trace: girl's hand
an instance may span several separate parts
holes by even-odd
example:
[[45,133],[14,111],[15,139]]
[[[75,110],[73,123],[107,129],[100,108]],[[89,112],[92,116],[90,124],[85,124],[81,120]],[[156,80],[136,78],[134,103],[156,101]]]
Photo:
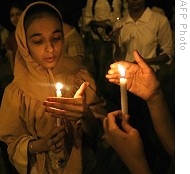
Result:
[[65,146],[65,137],[66,133],[65,131],[65,127],[66,126],[62,125],[58,127],[55,126],[46,137],[42,138],[38,140],[31,140],[28,145],[29,151],[29,152],[33,154],[34,153],[39,153],[49,151],[51,151],[55,153],[60,153],[58,152],[62,151]]
[[44,106],[46,107],[46,111],[52,114],[53,117],[55,117],[69,120],[73,121],[77,121],[83,117],[86,113],[88,109],[88,106],[85,101],[85,96],[84,94],[85,90],[89,85],[89,83],[88,82],[84,82],[80,87],[74,96],[74,98],[55,97],[49,97],[48,96],[47,101],[44,102]]

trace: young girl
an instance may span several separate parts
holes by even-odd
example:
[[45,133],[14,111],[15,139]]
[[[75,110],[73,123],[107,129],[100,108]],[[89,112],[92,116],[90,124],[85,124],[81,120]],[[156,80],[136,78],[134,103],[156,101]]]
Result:
[[[9,159],[19,172],[23,174],[28,173],[38,173],[42,174],[49,173],[79,174],[86,171],[83,170],[94,170],[87,165],[95,164],[95,160],[90,161],[81,153],[86,152],[92,154],[91,145],[96,146],[95,141],[98,135],[102,119],[106,113],[104,108],[105,104],[105,100],[98,95],[94,81],[84,67],[78,65],[62,56],[62,49],[64,40],[61,16],[55,7],[45,2],[36,2],[31,4],[25,9],[20,17],[16,30],[16,37],[18,45],[18,50],[16,54],[14,79],[10,85],[5,90],[0,111],[0,140],[4,141],[8,146]],[[63,83],[63,87],[61,92],[63,97],[56,98],[56,92],[55,83],[57,82]],[[63,118],[60,126],[56,126],[57,117]],[[83,160],[85,166],[82,165]]]

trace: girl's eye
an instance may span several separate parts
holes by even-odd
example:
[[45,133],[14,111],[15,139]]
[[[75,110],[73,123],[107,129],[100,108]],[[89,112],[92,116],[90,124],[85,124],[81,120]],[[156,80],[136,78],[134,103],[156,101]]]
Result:
[[43,43],[43,40],[33,40],[33,43],[37,45],[39,45]]
[[60,41],[61,39],[61,37],[55,37],[54,36],[53,41]]

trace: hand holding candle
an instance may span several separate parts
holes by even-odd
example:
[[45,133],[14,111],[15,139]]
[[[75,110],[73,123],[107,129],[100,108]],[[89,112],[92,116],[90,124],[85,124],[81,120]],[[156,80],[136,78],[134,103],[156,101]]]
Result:
[[121,103],[122,115],[128,114],[128,108],[127,93],[126,87],[127,83],[127,79],[125,77],[126,70],[125,69],[122,65],[118,64],[118,69],[120,73],[121,77],[120,75],[120,87],[121,99]]
[[[56,95],[57,97],[61,97],[62,95],[61,90],[63,87],[63,85],[61,83],[57,82],[56,85]],[[60,118],[57,118],[57,127],[61,125],[61,121]]]

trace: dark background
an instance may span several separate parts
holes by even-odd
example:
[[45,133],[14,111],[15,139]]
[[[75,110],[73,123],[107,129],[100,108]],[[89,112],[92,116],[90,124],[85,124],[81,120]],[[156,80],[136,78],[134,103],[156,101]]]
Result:
[[[64,21],[72,25],[77,26],[78,24],[79,17],[81,16],[81,11],[84,6],[85,8],[86,2],[88,0],[46,0],[44,1],[49,2],[56,6],[61,12],[63,14]],[[21,2],[24,6],[26,6],[32,2],[38,1],[36,0],[0,0],[0,21],[1,25],[2,25],[9,30],[11,29],[11,26],[9,18],[9,4],[11,4],[11,2],[17,1]],[[165,13],[169,20],[170,20],[173,18],[175,7],[175,0],[146,0],[148,6],[152,7],[154,5],[162,8],[165,12]]]
[[[86,0],[45,0],[43,1],[49,2],[57,7],[63,15],[64,21],[72,25],[78,25],[78,21],[81,15],[81,11],[84,6],[85,8],[86,2]],[[32,2],[38,1],[36,0],[0,0],[0,24],[2,25],[9,30],[11,29],[11,26],[9,18],[9,4],[10,4],[15,1],[17,1],[23,4],[24,8],[25,7]]]

